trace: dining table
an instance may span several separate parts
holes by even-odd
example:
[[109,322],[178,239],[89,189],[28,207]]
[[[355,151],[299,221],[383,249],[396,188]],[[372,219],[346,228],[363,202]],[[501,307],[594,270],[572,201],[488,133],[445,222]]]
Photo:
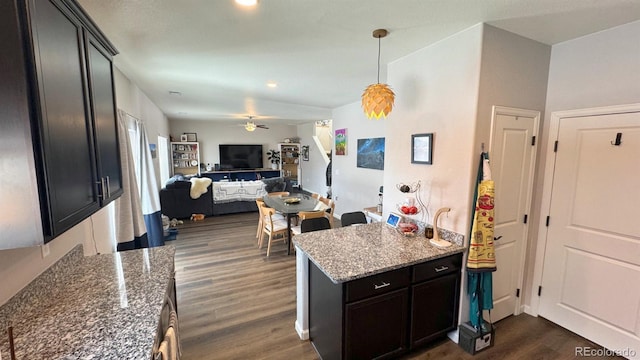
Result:
[[291,219],[301,211],[324,211],[329,208],[329,206],[315,198],[309,195],[302,193],[294,193],[287,196],[277,195],[270,196],[268,195],[263,198],[265,205],[266,205],[285,215],[287,222],[287,254],[290,255],[291,251]]

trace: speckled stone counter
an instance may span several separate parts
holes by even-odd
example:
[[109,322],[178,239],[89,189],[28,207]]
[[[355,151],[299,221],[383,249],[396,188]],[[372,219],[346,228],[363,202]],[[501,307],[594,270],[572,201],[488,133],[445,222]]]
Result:
[[296,280],[297,308],[295,329],[301,340],[309,339],[309,282],[309,258],[333,283],[338,284],[384,272],[436,259],[464,251],[464,236],[444,229],[439,229],[440,238],[453,242],[451,247],[438,248],[430,244],[424,236],[407,237],[383,223],[372,223],[301,234],[292,237],[296,248]]
[[0,349],[3,359],[9,359],[9,343],[6,334],[7,324],[13,325],[16,355],[19,359],[150,359],[164,299],[174,275],[174,246],[169,246],[84,257],[80,245],[56,263],[0,308]]
[[310,232],[294,236],[293,241],[297,248],[304,252],[334,283],[340,283],[407,266],[435,259],[464,251],[462,245],[464,236],[441,229],[441,238],[452,241],[453,245],[446,248],[438,248],[430,244],[428,239],[422,236],[408,237],[401,234],[395,229],[390,227],[383,223],[373,223],[364,225],[337,228],[330,231]]

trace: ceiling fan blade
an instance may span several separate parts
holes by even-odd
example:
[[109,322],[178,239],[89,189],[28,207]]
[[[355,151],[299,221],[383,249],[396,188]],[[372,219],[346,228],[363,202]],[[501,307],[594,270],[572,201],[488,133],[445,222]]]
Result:
[[256,124],[257,129],[258,128],[264,129],[268,129],[270,128],[265,125],[260,124]]

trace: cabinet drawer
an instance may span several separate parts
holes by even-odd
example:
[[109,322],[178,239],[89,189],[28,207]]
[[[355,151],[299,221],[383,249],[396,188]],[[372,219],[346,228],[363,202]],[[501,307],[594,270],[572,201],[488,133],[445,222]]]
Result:
[[349,302],[384,293],[400,288],[408,286],[410,283],[410,267],[400,269],[387,272],[352,281],[345,284],[345,301]]
[[456,254],[446,257],[438,259],[421,264],[415,265],[413,268],[413,282],[418,282],[438,277],[444,275],[460,271],[462,260],[462,253]]

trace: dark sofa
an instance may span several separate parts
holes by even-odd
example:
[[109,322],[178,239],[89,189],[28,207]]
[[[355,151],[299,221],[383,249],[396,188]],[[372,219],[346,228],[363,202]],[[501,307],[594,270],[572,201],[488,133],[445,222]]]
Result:
[[211,185],[207,188],[208,192],[202,195],[197,199],[191,199],[190,194],[191,182],[186,180],[175,180],[172,182],[168,182],[166,186],[160,192],[161,213],[172,219],[188,219],[195,213],[207,216],[212,216],[214,212],[213,209],[213,203],[211,193]]
[[[212,185],[207,188],[208,192],[203,194],[197,199],[191,199],[190,194],[191,182],[178,175],[170,179],[160,193],[161,213],[172,219],[188,219],[195,213],[211,216],[247,212],[257,212],[257,204],[253,201],[236,201],[225,203],[214,204],[212,194]],[[262,179],[265,184],[265,191],[270,192],[283,191],[296,192],[298,188],[293,188],[290,182],[286,179],[281,177]]]

